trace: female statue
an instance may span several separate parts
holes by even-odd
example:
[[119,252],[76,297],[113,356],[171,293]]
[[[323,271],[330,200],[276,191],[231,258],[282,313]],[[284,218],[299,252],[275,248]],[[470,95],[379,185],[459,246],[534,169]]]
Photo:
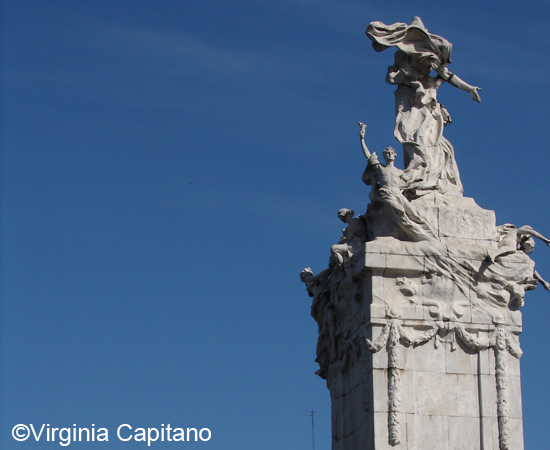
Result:
[[[373,48],[377,51],[382,51],[390,47],[396,47],[394,66],[389,66],[386,81],[397,86],[395,94],[396,106],[396,123],[393,135],[403,144],[405,164],[406,193],[413,197],[423,195],[433,190],[450,195],[461,196],[463,191],[452,145],[443,135],[443,129],[451,120],[446,108],[437,101],[437,90],[444,81],[468,92],[476,102],[480,102],[479,87],[469,85],[449,70],[447,66],[451,61],[450,56],[452,44],[442,37],[429,33],[419,18],[415,17],[410,25],[399,23],[388,25],[378,22],[373,22],[368,26],[366,34],[373,42]],[[435,77],[429,76],[432,69],[437,73]]]

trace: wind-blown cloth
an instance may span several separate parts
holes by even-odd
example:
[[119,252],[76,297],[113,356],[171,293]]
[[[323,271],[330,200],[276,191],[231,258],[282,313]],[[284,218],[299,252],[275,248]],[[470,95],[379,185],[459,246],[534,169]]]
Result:
[[389,25],[376,21],[370,23],[366,30],[366,34],[372,41],[373,47],[378,53],[390,47],[396,47],[408,55],[414,60],[421,64],[428,64],[434,69],[438,69],[441,65],[451,63],[450,56],[452,48],[452,44],[443,37],[429,33],[419,18],[415,17],[410,25],[403,23],[396,23]]
[[[397,140],[403,144],[405,170],[409,175],[407,185],[403,188],[413,196],[420,196],[434,190],[456,196],[462,196],[463,190],[452,144],[443,136],[443,130],[448,121],[448,113],[437,100],[437,90],[444,80],[440,74],[450,61],[452,44],[441,36],[429,33],[419,17],[415,17],[410,24],[396,23],[389,25],[377,21],[369,24],[365,34],[372,40],[373,49],[380,52],[391,47],[396,48],[393,65],[388,67],[386,82],[397,86],[395,93],[396,119],[394,134]],[[433,69],[439,74],[434,78],[429,75]]]

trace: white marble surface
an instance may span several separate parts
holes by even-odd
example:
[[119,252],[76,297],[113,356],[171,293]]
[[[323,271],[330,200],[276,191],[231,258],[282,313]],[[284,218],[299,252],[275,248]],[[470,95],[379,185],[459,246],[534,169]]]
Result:
[[399,23],[388,25],[373,21],[366,32],[378,52],[393,47],[396,51],[394,65],[388,68],[387,81],[396,86],[396,139],[402,144],[406,170],[399,170],[394,163],[400,152],[388,146],[383,152],[385,163],[366,145],[367,126],[359,121],[361,147],[367,163],[362,179],[371,189],[366,214],[355,216],[352,210],[344,207],[337,213],[346,226],[339,241],[330,248],[329,267],[315,275],[312,269],[303,270],[300,276],[313,300],[312,315],[320,327],[317,349],[318,374],[327,381],[332,401],[333,450],[381,449],[450,450],[519,450],[523,449],[519,336],[522,330],[521,309],[527,292],[538,284],[550,291],[550,285],[539,276],[530,257],[536,238],[549,245],[550,240],[529,226],[496,225],[495,212],[478,207],[473,198],[464,197],[452,146],[443,135],[443,127],[451,122],[447,110],[437,100],[437,91],[444,82],[468,92],[479,103],[479,88],[464,81],[449,70],[451,44],[440,36],[430,34],[418,17],[410,24]]

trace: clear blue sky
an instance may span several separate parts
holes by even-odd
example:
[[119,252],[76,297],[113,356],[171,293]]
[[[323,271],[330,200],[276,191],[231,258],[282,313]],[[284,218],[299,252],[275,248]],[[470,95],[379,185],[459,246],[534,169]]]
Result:
[[[4,0],[1,7],[1,171],[0,448],[13,449],[59,448],[58,444],[14,443],[10,430],[17,423],[107,427],[113,433],[117,425],[205,427],[212,429],[212,441],[186,446],[208,450],[306,450],[311,448],[311,409],[315,409],[317,450],[330,450],[330,402],[324,382],[315,375],[316,326],[310,315],[310,301],[297,274],[307,265],[318,272],[327,266],[330,245],[339,239],[341,226],[335,212],[343,206],[364,212],[369,192],[360,180],[365,162],[358,143],[357,119],[367,123],[367,141],[374,151],[397,143],[393,137],[393,89],[384,82],[386,67],[393,62],[392,52],[375,53],[363,32],[371,20],[408,22],[418,14],[431,32],[442,35],[454,43],[452,70],[468,82],[482,87],[482,104],[475,104],[466,93],[445,85],[438,94],[454,119],[445,136],[453,143],[465,190],[480,206],[496,211],[498,223],[529,224],[544,234],[550,234],[548,119],[550,62],[547,32],[550,7],[547,1],[455,2],[399,1],[387,2],[308,0],[168,1]],[[527,449],[545,449],[550,392],[547,388],[550,350],[547,343],[550,294],[541,288],[527,294],[521,343],[525,354],[522,364],[525,443]],[[550,249],[539,242],[533,256],[540,274],[550,280]],[[68,448],[140,448],[117,441],[112,434],[109,445],[72,445]],[[154,448],[178,448],[173,444],[158,444]]]

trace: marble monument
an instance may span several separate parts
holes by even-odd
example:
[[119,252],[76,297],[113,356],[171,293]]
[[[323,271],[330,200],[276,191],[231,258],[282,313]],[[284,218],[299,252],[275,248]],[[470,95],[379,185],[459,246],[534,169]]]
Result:
[[540,284],[549,291],[550,285],[537,273],[530,255],[537,239],[550,246],[550,240],[529,226],[497,225],[494,212],[480,208],[472,198],[465,198],[452,144],[443,135],[445,127],[452,122],[448,111],[437,99],[438,88],[447,83],[469,93],[475,102],[480,102],[479,87],[468,84],[449,70],[451,42],[428,31],[418,16],[409,24],[372,22],[365,31],[376,52],[395,49],[394,62],[388,69],[386,81],[395,86],[396,121],[393,135],[402,145],[405,170],[396,168],[397,151],[390,146],[382,151],[384,162],[365,143],[367,126],[359,121],[359,139],[367,164],[361,180],[370,188],[370,201],[364,214],[356,216],[349,208],[340,209],[337,216],[346,224],[339,241],[330,248],[329,267],[317,274],[307,267],[300,276],[313,300],[311,312],[318,325],[317,358],[319,376],[326,380],[332,403],[332,450],[386,449],[445,450],[485,449],[523,450],[519,338],[522,328],[521,310],[526,292]]

